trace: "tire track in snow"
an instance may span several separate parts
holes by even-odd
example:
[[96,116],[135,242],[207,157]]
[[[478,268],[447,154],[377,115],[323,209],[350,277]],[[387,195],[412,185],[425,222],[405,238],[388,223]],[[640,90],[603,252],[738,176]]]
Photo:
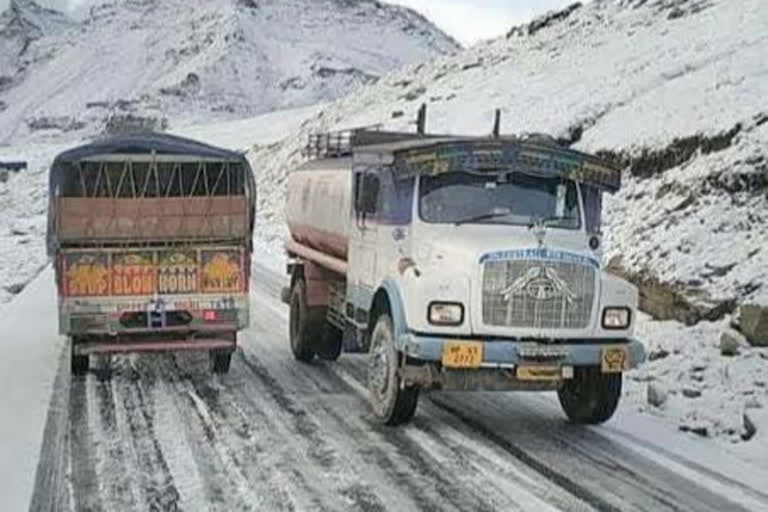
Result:
[[[350,378],[340,370],[347,360],[341,363],[328,363],[318,362],[311,365],[295,363],[291,357],[279,357],[280,352],[288,352],[284,346],[277,350],[273,345],[264,356],[263,371],[284,370],[288,375],[281,374],[270,383],[269,388],[274,390],[282,383],[312,382],[317,373],[330,373],[346,393],[354,392],[357,398],[353,409],[344,417],[339,417],[335,407],[325,407],[322,399],[316,403],[333,421],[324,421],[322,425],[334,424],[346,434],[347,438],[354,440],[353,446],[367,446],[370,463],[379,465],[389,479],[407,490],[408,495],[420,509],[442,510],[449,507],[455,510],[498,510],[499,501],[489,496],[484,481],[488,476],[479,470],[477,465],[458,466],[453,462],[459,455],[455,452],[446,454],[438,459],[416,440],[414,435],[404,435],[403,432],[419,432],[418,437],[431,439],[433,447],[438,445],[427,430],[410,427],[399,429],[382,428],[370,419],[358,420],[362,411],[367,411],[366,393],[361,382],[363,376],[356,370],[363,369],[361,364],[352,365],[358,374],[350,386]],[[256,314],[259,327],[275,334],[269,339],[284,340],[287,327],[284,315]],[[529,503],[534,502],[539,509],[546,506],[544,499],[523,492]],[[507,509],[519,507],[513,497],[503,493]],[[560,503],[574,501],[573,496],[560,496]],[[413,483],[427,480],[430,486],[420,486]],[[549,497],[555,493],[550,491],[541,493]],[[352,424],[359,424],[359,428],[353,431]],[[352,357],[357,362],[361,362],[359,357]]]
[[124,439],[128,439],[126,420],[123,414],[117,409],[112,382],[108,374],[100,376],[90,376],[94,396],[92,400],[98,412],[97,419],[98,430],[101,434],[98,448],[100,463],[100,473],[104,475],[101,491],[104,501],[108,503],[107,509],[124,511],[133,510],[139,510],[137,497],[133,493],[136,486],[134,468],[129,469],[131,461],[136,466],[136,458],[131,448],[124,446]]
[[[567,489],[599,510],[617,510],[678,511],[691,510],[716,512],[723,510],[744,510],[724,497],[713,493],[690,480],[685,479],[646,459],[636,457],[601,436],[598,431],[584,427],[569,425],[549,417],[542,417],[541,410],[529,408],[524,401],[519,403],[510,397],[482,394],[470,400],[462,396],[449,403],[445,394],[430,397],[431,403],[451,414],[483,436],[502,447],[524,464],[532,468],[558,485]],[[518,421],[511,421],[507,410],[514,411]]]
[[191,410],[195,412],[212,454],[218,460],[217,467],[221,473],[220,477],[232,481],[233,487],[230,493],[230,500],[238,501],[238,507],[243,510],[294,510],[288,494],[278,487],[270,484],[268,466],[263,459],[269,448],[264,444],[266,440],[255,433],[251,423],[255,418],[246,418],[231,398],[230,390],[216,378],[207,373],[191,372],[184,371],[178,361],[174,360],[173,369],[178,378],[174,378],[168,391],[186,399],[177,403],[179,414],[189,419]]
[[70,412],[70,478],[73,482],[72,489],[72,500],[75,511],[94,512],[105,510],[101,497],[99,478],[97,474],[97,463],[96,446],[89,421],[91,417],[91,409],[88,398],[88,380],[84,378],[73,378],[71,383],[69,404]]
[[176,488],[166,460],[155,434],[155,422],[154,403],[152,399],[152,389],[155,384],[154,376],[148,373],[141,373],[135,365],[135,360],[131,359],[125,377],[116,380],[116,387],[120,400],[120,405],[125,412],[128,430],[131,435],[130,440],[137,457],[139,466],[139,485],[143,493],[143,499],[148,510],[174,512],[180,510],[180,494]]
[[[623,510],[628,507],[639,510],[686,510],[692,507],[703,510],[741,509],[726,497],[711,492],[694,481],[676,475],[666,468],[618,446],[593,428],[568,426],[558,417],[556,426],[552,417],[543,418],[538,409],[532,411],[525,423],[537,423],[519,440],[505,432],[505,427],[498,421],[485,421],[494,414],[482,414],[474,399],[464,395],[454,403],[441,394],[439,398],[423,400],[420,409],[427,409],[431,403],[429,417],[435,418],[434,409],[439,409],[464,425],[463,430],[473,431],[475,436],[493,444],[551,482],[583,500],[584,504],[599,510]],[[480,400],[492,410],[515,406],[516,400],[509,394],[496,394],[491,398],[485,396]],[[360,386],[364,395],[364,369],[361,365],[349,364],[342,360],[340,364]],[[276,289],[278,280],[268,269],[261,269],[259,273],[268,275],[271,289]],[[548,431],[547,423],[553,427],[548,435],[542,435],[542,431]],[[338,372],[339,366],[333,366],[332,371]],[[585,471],[573,470],[572,465]],[[553,451],[552,445],[561,447]],[[516,434],[520,429],[513,425]],[[463,434],[471,438],[471,432]],[[549,448],[542,452],[541,447]]]

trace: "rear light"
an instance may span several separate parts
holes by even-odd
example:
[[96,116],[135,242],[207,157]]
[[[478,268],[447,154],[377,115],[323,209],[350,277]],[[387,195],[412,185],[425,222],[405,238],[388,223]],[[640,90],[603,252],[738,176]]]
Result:
[[215,322],[217,319],[217,312],[214,310],[206,310],[204,311],[203,312],[203,317],[204,321],[209,322]]

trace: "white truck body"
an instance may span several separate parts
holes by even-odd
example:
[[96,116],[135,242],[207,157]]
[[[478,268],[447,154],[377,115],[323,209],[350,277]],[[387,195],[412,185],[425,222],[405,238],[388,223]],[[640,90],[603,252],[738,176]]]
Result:
[[391,319],[393,343],[397,354],[399,387],[421,389],[561,389],[584,368],[599,369],[598,374],[614,376],[644,361],[643,345],[632,338],[639,294],[634,286],[602,270],[599,225],[602,192],[618,187],[618,174],[591,157],[546,143],[523,142],[517,139],[425,138],[352,147],[347,154],[314,160],[289,175],[286,215],[291,235],[286,245],[294,284],[301,279],[307,306],[321,313],[331,327],[319,344],[334,343],[343,336],[346,351],[369,352],[377,320],[385,311]]

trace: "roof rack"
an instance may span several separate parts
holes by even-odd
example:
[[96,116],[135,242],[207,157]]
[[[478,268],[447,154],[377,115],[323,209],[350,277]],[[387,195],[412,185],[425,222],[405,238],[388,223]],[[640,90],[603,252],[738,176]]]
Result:
[[[381,124],[315,134],[311,134],[302,154],[311,159],[337,158],[350,157],[356,147],[419,140],[427,140],[440,138],[455,137],[451,135],[426,134],[426,103],[419,110],[416,123],[417,128],[416,132],[401,132],[383,131]],[[501,110],[497,109],[493,131],[491,137],[498,139],[509,139],[561,147],[562,145],[553,136],[543,133],[524,133],[520,135],[501,135]]]
[[417,133],[382,131],[375,127],[365,127],[310,135],[306,146],[303,151],[303,155],[312,159],[333,158],[340,158],[352,156],[353,150],[357,147],[406,141],[411,140],[434,138],[438,135],[421,135]]

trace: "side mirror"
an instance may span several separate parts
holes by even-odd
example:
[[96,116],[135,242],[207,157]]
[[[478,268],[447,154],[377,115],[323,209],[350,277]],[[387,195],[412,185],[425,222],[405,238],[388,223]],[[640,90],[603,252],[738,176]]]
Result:
[[377,176],[370,174],[363,175],[362,189],[359,194],[358,199],[358,212],[369,215],[375,214],[377,210],[380,188],[380,181]]

